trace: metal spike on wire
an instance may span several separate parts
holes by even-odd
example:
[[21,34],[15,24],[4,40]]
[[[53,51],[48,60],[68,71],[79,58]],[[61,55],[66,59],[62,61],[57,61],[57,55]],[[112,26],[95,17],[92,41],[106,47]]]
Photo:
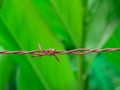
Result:
[[42,48],[39,42],[38,45],[39,50],[25,51],[21,50],[17,51],[12,51],[4,50],[0,51],[0,54],[24,54],[22,55],[26,54],[30,54],[34,57],[49,56],[54,56],[58,62],[60,62],[59,57],[58,59],[57,54],[70,54],[79,55],[83,55],[91,53],[94,53],[107,52],[120,51],[120,48],[113,48],[99,49],[91,49],[81,48],[65,51],[67,50],[61,50],[49,49],[45,50],[43,49]]

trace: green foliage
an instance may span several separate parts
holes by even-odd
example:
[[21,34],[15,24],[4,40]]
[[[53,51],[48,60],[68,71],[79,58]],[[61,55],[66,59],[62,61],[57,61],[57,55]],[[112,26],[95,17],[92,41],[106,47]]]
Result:
[[[6,26],[7,27],[6,31],[2,31],[4,32],[8,32],[9,36],[7,40],[10,38],[12,38],[12,42],[7,43],[7,44],[12,43],[16,43],[14,44],[19,47],[16,49],[28,49],[26,50],[36,49],[35,46],[36,46],[36,42],[41,41],[41,45],[43,45],[45,49],[46,48],[53,47],[57,49],[63,49],[63,47],[55,38],[50,30],[50,28],[46,23],[43,18],[39,13],[32,2],[28,1],[25,2],[20,0],[18,1],[10,1],[6,0],[4,3],[1,13],[1,18],[3,22]],[[64,55],[59,57],[62,59],[60,65],[58,62],[57,63],[53,57],[49,58],[49,57],[36,58],[32,58],[31,56],[26,55],[24,56],[17,56],[14,61],[20,66],[18,66],[17,75],[18,79],[17,80],[17,86],[18,90],[27,90],[25,89],[31,90],[29,89],[34,90],[34,87],[36,90],[43,89],[63,89],[63,90],[67,88],[71,89],[75,88],[75,82],[74,77],[69,64],[68,61],[67,57]],[[29,82],[25,85],[23,84],[26,82]],[[4,36],[7,36],[7,34],[4,34]],[[63,78],[64,78],[64,80],[60,79]],[[20,4],[21,2],[22,6]],[[51,43],[48,42],[51,41]],[[24,34],[24,38],[23,36]],[[46,37],[47,35],[47,39]],[[63,70],[64,68],[64,72]]]
[[[119,39],[120,25],[119,23],[120,19],[119,9],[120,5],[120,1],[110,0],[68,0],[70,1],[62,0],[0,0],[0,43],[1,49],[10,50],[32,50],[37,49],[37,43],[40,42],[44,49],[53,48],[60,50],[77,48],[81,47],[90,48],[101,48],[120,47]],[[110,69],[111,72],[114,66],[115,67],[114,71],[118,73],[120,68],[119,63],[120,63],[119,58],[119,52],[110,52],[112,53],[91,54],[83,56],[57,55],[60,59],[60,63],[56,62],[55,57],[49,56],[34,58],[29,55],[0,55],[0,90],[13,90],[14,87],[17,90],[86,90],[84,89],[91,90],[119,90],[119,84],[115,85],[112,80],[115,80],[116,75],[106,73],[104,72],[109,72],[105,69],[103,69],[104,66],[108,66],[111,62]],[[73,66],[78,68],[74,69],[71,63],[77,63]]]

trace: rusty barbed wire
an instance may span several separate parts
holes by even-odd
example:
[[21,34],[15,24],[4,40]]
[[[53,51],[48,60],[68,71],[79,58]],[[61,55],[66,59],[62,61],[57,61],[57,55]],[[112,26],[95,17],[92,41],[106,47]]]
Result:
[[91,53],[94,53],[107,52],[120,51],[120,48],[112,48],[98,49],[91,49],[81,48],[65,51],[67,50],[62,50],[48,49],[46,50],[42,49],[41,45],[38,43],[39,50],[25,51],[21,50],[17,51],[13,51],[5,50],[0,51],[0,54],[24,54],[22,55],[26,54],[30,54],[34,57],[49,56],[54,56],[58,62],[60,61],[58,57],[57,58],[57,54],[70,54],[79,55],[83,55]]

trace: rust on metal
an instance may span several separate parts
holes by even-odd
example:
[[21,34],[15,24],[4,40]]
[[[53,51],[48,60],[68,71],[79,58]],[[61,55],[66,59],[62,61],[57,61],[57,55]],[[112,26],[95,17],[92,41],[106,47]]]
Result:
[[46,50],[42,49],[41,45],[38,43],[38,46],[39,50],[24,51],[22,50],[16,51],[12,51],[4,50],[0,51],[0,54],[24,54],[22,55],[26,54],[30,54],[34,57],[49,56],[54,56],[58,62],[60,61],[58,57],[57,58],[57,54],[70,54],[79,55],[83,55],[91,53],[94,53],[107,52],[120,51],[120,48],[113,48],[99,49],[91,49],[81,48],[65,51],[67,50],[62,50],[48,49]]

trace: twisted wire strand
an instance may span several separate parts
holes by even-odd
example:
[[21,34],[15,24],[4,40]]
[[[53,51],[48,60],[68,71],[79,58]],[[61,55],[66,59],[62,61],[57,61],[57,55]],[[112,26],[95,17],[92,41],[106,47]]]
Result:
[[81,48],[65,51],[67,50],[61,50],[49,49],[45,50],[41,48],[40,44],[38,43],[39,50],[24,51],[22,50],[15,51],[3,50],[0,51],[0,54],[22,54],[22,55],[26,54],[30,54],[34,57],[49,56],[54,56],[58,62],[60,61],[58,57],[57,58],[57,54],[70,54],[79,55],[83,55],[91,53],[94,53],[107,52],[120,51],[120,48],[112,48],[98,49],[91,49]]
[[[107,52],[120,51],[120,48],[113,48],[99,49],[92,49],[78,48],[79,49],[67,50],[69,51],[61,50],[57,50],[51,51],[51,49],[43,50],[39,50],[25,51],[21,50],[17,51],[1,50],[0,53],[1,54],[29,54],[34,55],[38,53],[42,53],[40,54],[38,55],[44,56],[49,55],[49,56],[54,53],[55,54],[74,54],[78,55],[85,54],[94,53]],[[45,53],[43,55],[42,51],[43,52]]]

